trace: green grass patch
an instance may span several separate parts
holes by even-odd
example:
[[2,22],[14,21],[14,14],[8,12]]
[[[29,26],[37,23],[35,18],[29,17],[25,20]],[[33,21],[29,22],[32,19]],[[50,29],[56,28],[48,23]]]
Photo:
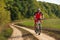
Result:
[[53,37],[57,40],[60,40],[60,33],[50,31],[46,30],[42,30],[42,32],[48,35]]
[[[46,28],[51,29],[60,30],[60,19],[45,19],[47,20],[43,20],[42,27],[42,28]],[[19,23],[17,24],[22,24],[28,27],[34,27],[34,20],[26,20],[22,21]]]
[[11,30],[13,29],[9,27],[5,28],[5,26],[3,30],[2,28],[2,31],[0,33],[0,40],[8,40],[8,39],[11,35],[13,30]]
[[44,23],[43,21],[42,25],[44,28],[48,28],[60,30],[60,19],[46,19],[48,20],[44,20]]

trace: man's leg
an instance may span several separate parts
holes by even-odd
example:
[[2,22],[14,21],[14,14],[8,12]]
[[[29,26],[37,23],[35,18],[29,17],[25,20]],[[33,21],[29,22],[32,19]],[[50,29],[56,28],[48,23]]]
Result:
[[41,32],[42,30],[42,26],[40,22],[39,27],[39,36]]
[[35,25],[35,31],[37,35],[37,26],[36,28],[37,24],[35,21],[34,27]]

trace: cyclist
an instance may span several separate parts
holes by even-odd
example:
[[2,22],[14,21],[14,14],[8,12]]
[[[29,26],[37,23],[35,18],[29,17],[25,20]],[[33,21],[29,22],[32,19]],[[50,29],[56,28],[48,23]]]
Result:
[[[43,15],[40,9],[38,9],[37,12],[34,13],[34,19],[35,25],[34,23],[35,27],[35,30],[37,26],[36,26],[39,19],[40,23],[40,28],[41,26],[42,20],[40,19],[43,19]],[[39,33],[39,35],[40,35],[40,34]]]

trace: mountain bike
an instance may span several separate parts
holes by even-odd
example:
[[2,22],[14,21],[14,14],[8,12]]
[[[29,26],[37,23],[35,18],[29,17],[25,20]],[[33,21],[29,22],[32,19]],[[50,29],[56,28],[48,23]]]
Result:
[[35,31],[37,35],[37,32],[39,36],[40,34],[42,29],[40,20],[38,20],[37,24],[36,22],[36,26]]

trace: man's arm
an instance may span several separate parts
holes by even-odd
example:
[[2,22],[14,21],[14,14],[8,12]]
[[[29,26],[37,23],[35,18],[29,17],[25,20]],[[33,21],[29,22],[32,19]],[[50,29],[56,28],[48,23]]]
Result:
[[44,15],[42,13],[42,19],[44,19]]
[[40,22],[43,23],[44,16],[41,12],[41,18]]
[[43,21],[44,17],[44,16],[42,12],[41,13],[41,18]]

